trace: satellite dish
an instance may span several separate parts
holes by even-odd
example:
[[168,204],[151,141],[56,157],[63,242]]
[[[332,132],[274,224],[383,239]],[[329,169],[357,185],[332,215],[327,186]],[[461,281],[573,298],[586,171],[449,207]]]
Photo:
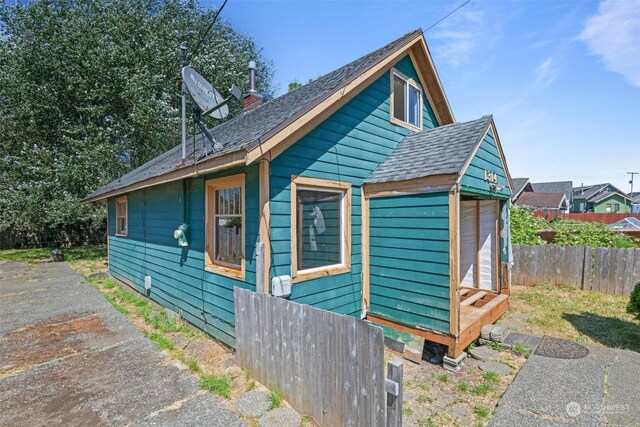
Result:
[[193,100],[202,111],[204,115],[209,115],[214,118],[219,119],[223,119],[228,115],[229,111],[226,101],[214,87],[203,77],[191,67],[184,67],[182,70],[183,81],[187,89]]

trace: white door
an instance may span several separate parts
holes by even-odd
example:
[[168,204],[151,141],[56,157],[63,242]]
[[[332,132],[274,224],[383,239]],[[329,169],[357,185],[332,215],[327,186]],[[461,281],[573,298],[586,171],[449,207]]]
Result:
[[498,202],[491,200],[483,200],[481,201],[461,201],[460,208],[460,270],[461,286],[498,291],[497,281],[498,231],[497,227],[498,213]]
[[480,273],[479,288],[485,290],[490,290],[497,291],[497,240],[497,232],[498,206],[496,201],[488,200],[479,201],[480,222],[479,243]]

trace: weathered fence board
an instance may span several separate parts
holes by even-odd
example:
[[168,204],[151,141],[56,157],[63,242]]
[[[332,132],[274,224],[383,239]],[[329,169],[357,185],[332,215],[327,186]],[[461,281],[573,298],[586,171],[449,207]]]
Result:
[[381,328],[361,320],[272,297],[266,294],[235,288],[236,336],[237,361],[240,367],[249,371],[252,377],[269,387],[277,390],[298,410],[312,417],[322,426],[384,426],[387,395],[385,391],[383,333]]
[[640,282],[640,249],[595,248],[589,247],[566,247],[549,245],[539,246],[514,246],[514,266],[512,270],[512,283],[521,285],[530,286],[539,283],[548,283],[575,287],[586,290],[592,290],[606,294],[628,296],[632,291],[636,283]]

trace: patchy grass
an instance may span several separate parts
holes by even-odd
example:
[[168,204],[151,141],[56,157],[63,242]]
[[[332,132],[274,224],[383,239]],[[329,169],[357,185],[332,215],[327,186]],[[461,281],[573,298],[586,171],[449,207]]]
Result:
[[491,383],[487,382],[483,382],[475,386],[471,389],[471,393],[478,396],[484,396],[493,391],[494,391],[494,387]]
[[[63,251],[66,261],[72,262],[82,260],[102,260],[107,258],[107,249],[105,245],[84,245],[65,248],[59,248]],[[33,248],[31,249],[12,249],[0,251],[0,262],[5,261],[14,261],[33,262],[50,259],[53,248]]]
[[274,389],[269,392],[269,397],[271,401],[271,407],[272,409],[279,408],[282,404],[283,399],[281,393],[277,390]]
[[443,382],[448,382],[449,378],[448,374],[444,373],[440,374],[435,377],[440,381]]
[[532,351],[532,350],[527,347],[526,346],[523,342],[518,341],[511,347],[511,351],[520,356],[527,358],[531,355]]
[[408,407],[404,407],[402,411],[404,415],[411,416],[409,415],[413,415],[414,412],[412,408]]
[[430,396],[426,395],[421,395],[416,398],[416,402],[421,403],[432,403],[433,401],[433,400]]
[[469,391],[470,387],[469,383],[468,383],[465,381],[460,381],[457,386],[457,390],[461,392],[465,392]]
[[476,405],[474,408],[474,413],[480,418],[485,418],[489,416],[491,412],[492,411],[488,408],[484,406],[480,405]]
[[157,332],[152,332],[150,333],[145,331],[145,336],[146,336],[157,345],[158,348],[162,350],[174,350],[175,348],[173,343],[167,338],[163,335]]
[[580,343],[602,345],[607,347],[627,349],[640,352],[640,321],[627,312],[628,297],[616,296],[553,285],[537,285],[532,287],[513,286],[510,301],[513,311],[527,314],[531,318],[520,328],[521,332],[539,335],[547,335],[575,341]]
[[202,375],[200,385],[202,389],[212,392],[218,395],[227,399],[230,397],[231,389],[231,383],[228,377],[219,375],[212,374],[210,375]]
[[496,383],[500,380],[500,375],[496,372],[492,371],[485,371],[483,374],[483,379],[489,383]]

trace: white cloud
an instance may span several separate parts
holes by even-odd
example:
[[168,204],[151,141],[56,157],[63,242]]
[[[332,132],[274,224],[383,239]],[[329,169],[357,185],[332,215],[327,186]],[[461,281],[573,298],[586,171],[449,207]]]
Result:
[[578,38],[586,42],[591,52],[601,57],[607,68],[624,76],[627,82],[633,86],[640,87],[640,1],[632,0],[604,0],[599,6],[599,12],[587,20],[586,26]]
[[493,44],[499,33],[495,22],[488,22],[483,12],[479,10],[467,10],[458,12],[440,24],[434,30],[433,34],[427,34],[429,40],[435,40],[434,48],[434,52],[437,62],[447,62],[454,66],[459,66],[471,60],[473,56],[478,54],[478,48],[481,44],[485,48]]
[[558,74],[558,70],[555,59],[553,57],[549,57],[539,65],[536,70],[537,77],[537,81],[544,86],[551,84],[556,78]]

